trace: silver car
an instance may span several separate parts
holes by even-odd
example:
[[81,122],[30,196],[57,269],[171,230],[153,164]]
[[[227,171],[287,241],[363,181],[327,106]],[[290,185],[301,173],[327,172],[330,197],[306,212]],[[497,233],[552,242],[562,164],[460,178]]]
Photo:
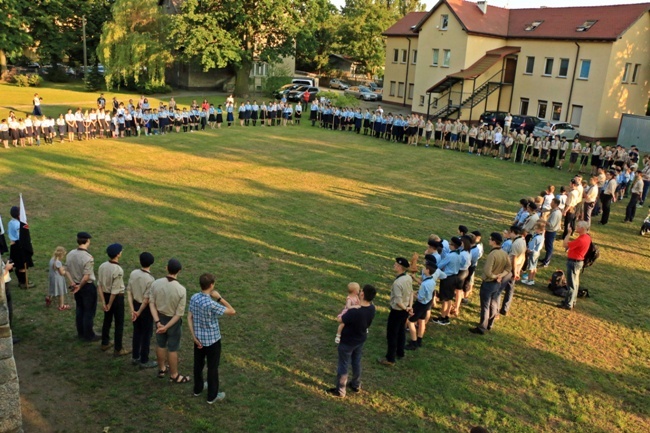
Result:
[[379,95],[376,93],[371,91],[368,87],[360,86],[352,86],[344,91],[345,95],[353,96],[353,97],[367,101],[375,101],[379,100]]
[[579,129],[569,123],[563,122],[556,122],[540,121],[535,127],[532,134],[536,137],[540,137],[555,136],[564,137],[568,140],[571,141],[579,137]]
[[330,82],[330,88],[344,90],[349,88],[349,85],[339,79],[331,79]]

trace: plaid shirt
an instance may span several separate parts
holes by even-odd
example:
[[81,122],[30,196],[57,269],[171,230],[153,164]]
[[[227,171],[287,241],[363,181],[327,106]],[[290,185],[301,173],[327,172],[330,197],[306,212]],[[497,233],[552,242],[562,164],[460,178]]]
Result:
[[218,317],[223,315],[227,308],[218,303],[207,294],[201,292],[193,295],[190,301],[189,310],[192,316],[194,331],[195,335],[204,347],[212,345],[221,339]]

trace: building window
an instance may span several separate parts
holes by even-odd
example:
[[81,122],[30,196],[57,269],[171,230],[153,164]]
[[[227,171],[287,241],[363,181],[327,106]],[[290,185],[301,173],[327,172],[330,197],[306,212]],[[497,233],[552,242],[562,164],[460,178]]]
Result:
[[407,50],[402,50],[402,54],[401,63],[406,63],[407,61],[407,57],[408,53]]
[[528,56],[527,59],[526,65],[525,74],[532,74],[534,69],[535,57]]
[[559,70],[558,77],[566,78],[568,73],[569,63],[569,59],[561,59],[560,62],[560,66]]
[[553,102],[552,107],[552,114],[551,119],[554,121],[560,121],[562,109],[562,105],[561,103]]
[[418,52],[417,50],[413,50],[412,55],[412,64],[416,64],[417,62],[417,56]]
[[447,30],[448,28],[448,24],[449,18],[447,14],[443,14],[442,16],[441,14],[440,30]]
[[397,49],[392,50],[394,51],[393,59],[393,63],[397,63],[399,60],[399,50]]
[[571,120],[571,124],[575,126],[579,126],[581,121],[582,112],[583,106],[575,105],[573,105],[572,108]]
[[544,76],[551,76],[552,74],[554,59],[552,58],[546,58],[545,61]]
[[399,97],[403,97],[404,95],[405,85],[403,82],[399,82],[398,85],[398,91],[397,96]]
[[432,65],[434,66],[438,66],[439,62],[439,49],[433,49],[433,56]]
[[445,67],[449,67],[450,63],[450,60],[451,52],[449,49],[445,49],[444,51],[443,49],[443,61],[442,66]]
[[541,101],[541,99],[538,103],[538,117],[543,119],[546,118],[547,106],[547,101]]
[[432,101],[431,105],[433,108],[438,108],[438,106],[439,98],[433,98],[433,103]]
[[414,94],[414,85],[413,83],[409,83],[408,88],[408,99],[411,99],[412,101]]
[[630,63],[626,63],[625,65],[623,77],[622,81],[623,83],[627,83],[629,80],[630,72],[632,64]]
[[520,115],[524,116],[529,114],[528,113],[529,103],[529,99],[527,98],[521,98],[520,103]]
[[581,66],[580,71],[579,78],[585,80],[589,77],[591,61],[589,60],[581,60]]
[[265,63],[259,62],[255,64],[255,75],[258,76],[266,76],[267,74],[267,64]]
[[424,105],[425,97],[424,95],[420,95],[419,100],[419,106],[423,106]]
[[395,91],[396,83],[395,81],[391,81],[390,83],[390,87],[389,96],[395,96]]
[[634,84],[636,84],[638,79],[639,72],[640,70],[641,64],[635,64],[631,82]]

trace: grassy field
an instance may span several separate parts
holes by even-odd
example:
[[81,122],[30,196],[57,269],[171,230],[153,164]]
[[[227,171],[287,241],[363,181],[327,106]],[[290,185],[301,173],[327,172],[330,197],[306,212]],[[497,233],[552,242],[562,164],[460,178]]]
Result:
[[[581,279],[593,298],[580,299],[574,312],[555,309],[557,301],[542,284],[556,268],[566,267],[561,250],[548,268],[539,272],[537,287],[518,286],[511,316],[499,320],[493,333],[480,338],[467,331],[478,319],[478,296],[449,327],[429,325],[423,349],[410,353],[392,369],[376,364],[375,359],[386,353],[385,332],[393,257],[423,252],[428,235],[453,236],[459,223],[486,233],[505,228],[518,208],[518,198],[533,195],[549,183],[568,184],[569,174],[436,149],[414,148],[346,133],[303,127],[239,128],[123,140],[105,140],[1,151],[0,173],[5,180],[0,208],[6,223],[9,209],[24,194],[35,251],[36,267],[29,274],[38,287],[28,290],[14,289],[15,331],[23,340],[16,348],[26,432],[142,432],[467,432],[472,425],[485,425],[492,432],[646,432],[650,430],[650,327],[648,323],[650,275],[647,240],[637,235],[646,210],[641,208],[633,225],[622,224],[625,203],[615,203],[609,226],[593,228],[594,239],[601,247],[601,258]],[[152,273],[161,278],[168,257],[178,257],[185,267],[179,278],[191,294],[198,291],[198,275],[209,270],[218,276],[218,289],[239,314],[222,320],[223,348],[221,379],[227,400],[211,407],[192,395],[191,385],[173,385],[108,354],[76,340],[73,313],[44,308],[48,258],[58,244],[73,249],[75,232],[83,230],[93,234],[91,249],[97,266],[106,259],[104,248],[114,241],[125,245],[122,263],[126,274],[137,267],[137,255],[145,249],[157,256]],[[365,346],[363,392],[339,401],[323,393],[334,384],[336,365],[335,318],[345,303],[345,286],[350,280],[379,287],[378,313]],[[179,371],[191,375],[192,347],[185,324]],[[58,100],[72,102],[68,97],[94,101],[94,95],[75,92]],[[0,91],[12,95],[15,89],[0,85]],[[130,341],[131,328],[126,324],[126,341]]]

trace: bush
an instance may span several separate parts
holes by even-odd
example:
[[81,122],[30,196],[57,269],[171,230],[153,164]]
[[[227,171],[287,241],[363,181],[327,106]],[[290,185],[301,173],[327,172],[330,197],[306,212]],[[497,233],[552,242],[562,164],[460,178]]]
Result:
[[269,76],[264,80],[263,91],[266,96],[272,97],[275,91],[276,91],[281,87],[292,82],[291,72],[286,68],[282,66],[277,67],[270,67]]
[[6,83],[15,83],[15,77],[18,73],[18,70],[15,68],[12,68],[5,70],[0,78],[0,80]]
[[323,97],[330,101],[334,106],[341,107],[357,107],[360,105],[360,101],[352,96],[346,95],[342,93],[338,94],[334,92],[328,91],[318,92],[318,98]]
[[70,76],[66,72],[64,67],[58,65],[51,68],[48,72],[46,76],[47,81],[55,83],[66,83],[70,81]]
[[17,85],[15,86],[22,87],[28,87],[29,85],[29,76],[25,74],[15,74],[13,78],[13,83]]
[[100,73],[96,64],[94,64],[88,72],[87,76],[84,81],[85,86],[87,91],[93,92],[103,90],[105,86],[105,81],[104,76]]
[[166,84],[155,84],[147,83],[143,86],[138,86],[138,93],[142,93],[147,95],[156,94],[165,94],[170,93],[173,91],[172,87]]
[[28,82],[29,86],[35,87],[39,87],[42,84],[43,80],[41,76],[37,74],[33,74],[28,76]]

